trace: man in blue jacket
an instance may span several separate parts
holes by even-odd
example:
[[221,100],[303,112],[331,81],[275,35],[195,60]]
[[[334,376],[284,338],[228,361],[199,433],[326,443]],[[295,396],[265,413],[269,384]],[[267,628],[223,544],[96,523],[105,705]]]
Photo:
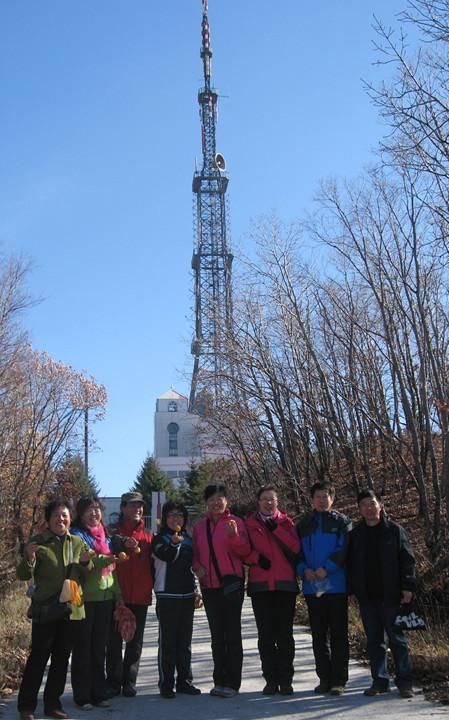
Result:
[[299,520],[297,528],[301,541],[297,574],[302,580],[303,590],[308,609],[311,628],[316,671],[320,681],[314,692],[342,695],[348,678],[349,655],[347,593],[345,565],[351,521],[345,515],[331,509],[336,495],[334,489],[329,482],[316,482],[311,489],[312,511]]
[[387,646],[385,634],[388,638],[396,671],[396,684],[402,698],[413,698],[411,666],[406,638],[402,630],[394,626],[394,621],[401,603],[410,603],[415,585],[415,558],[405,529],[384,515],[381,503],[373,490],[367,488],[358,494],[358,503],[362,520],[354,528],[350,534],[348,566],[350,593],[355,595],[359,603],[361,616],[367,639],[367,650],[371,665],[372,685],[363,692],[367,697],[375,696],[389,691],[389,676],[387,666]]

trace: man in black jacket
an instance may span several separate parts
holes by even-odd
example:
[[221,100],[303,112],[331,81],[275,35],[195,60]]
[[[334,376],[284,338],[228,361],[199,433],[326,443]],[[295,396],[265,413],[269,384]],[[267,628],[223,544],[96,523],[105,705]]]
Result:
[[406,638],[402,630],[394,627],[394,622],[400,603],[410,603],[415,582],[415,559],[406,532],[402,527],[385,516],[380,502],[373,490],[362,490],[358,496],[358,504],[362,519],[350,533],[348,558],[349,590],[358,600],[362,620],[367,638],[367,650],[371,666],[372,686],[363,692],[367,697],[389,692],[389,677],[387,667],[387,634],[395,666],[396,684],[402,697],[409,698],[413,696],[410,658]]

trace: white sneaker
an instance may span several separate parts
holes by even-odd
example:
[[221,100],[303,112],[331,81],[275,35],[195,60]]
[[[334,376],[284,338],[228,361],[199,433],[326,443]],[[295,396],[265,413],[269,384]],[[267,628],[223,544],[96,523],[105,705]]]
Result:
[[216,685],[210,691],[210,695],[215,696],[221,697],[223,696],[222,694],[224,689],[222,686]]
[[94,708],[93,704],[89,703],[85,703],[85,704],[79,706],[79,710],[80,709],[84,711],[89,711],[94,709]]
[[230,698],[236,696],[239,692],[233,688],[227,687],[223,687],[222,690],[221,696],[225,698]]

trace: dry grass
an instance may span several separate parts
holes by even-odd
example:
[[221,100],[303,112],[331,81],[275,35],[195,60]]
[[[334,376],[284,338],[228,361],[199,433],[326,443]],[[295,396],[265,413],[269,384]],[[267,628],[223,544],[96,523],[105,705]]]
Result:
[[11,694],[13,690],[17,688],[28,652],[30,639],[31,623],[26,617],[26,611],[30,601],[25,597],[23,584],[17,584],[6,597],[2,598],[0,602],[0,696],[5,696]]

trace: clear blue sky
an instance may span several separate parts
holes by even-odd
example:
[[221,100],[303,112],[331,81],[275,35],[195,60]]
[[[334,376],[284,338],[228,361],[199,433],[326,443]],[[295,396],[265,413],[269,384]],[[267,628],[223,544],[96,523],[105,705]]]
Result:
[[[193,247],[192,174],[201,147],[197,92],[202,83],[200,52],[201,0],[3,0],[0,6],[0,248],[4,253],[17,252],[32,260],[34,267],[28,283],[30,292],[43,300],[24,317],[33,345],[105,383],[109,396],[106,419],[94,428],[100,450],[91,456],[91,467],[105,495],[119,494],[131,485],[144,458],[153,448],[153,415],[157,396],[172,386],[188,395],[191,368],[192,302],[191,256]],[[228,165],[232,248],[243,246],[254,219],[273,210],[287,223],[303,215],[311,206],[321,178],[355,177],[372,159],[371,153],[384,130],[363,89],[361,78],[381,80],[382,72],[374,67],[372,13],[391,24],[406,0],[209,0],[213,80],[221,95],[216,147],[225,157]]]

